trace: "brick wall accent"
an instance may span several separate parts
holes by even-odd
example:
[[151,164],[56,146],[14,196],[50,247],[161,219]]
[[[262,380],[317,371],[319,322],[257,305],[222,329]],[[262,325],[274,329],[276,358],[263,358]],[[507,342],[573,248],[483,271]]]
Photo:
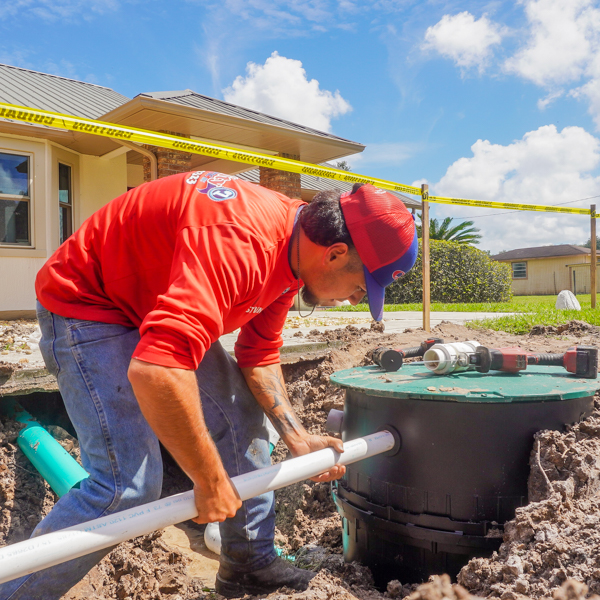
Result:
[[[260,185],[267,188],[281,193],[291,198],[301,199],[301,179],[299,173],[292,173],[264,167],[259,167],[260,177]],[[281,153],[279,156],[292,159],[299,160],[300,156]]]
[[[158,179],[175,174],[190,171],[192,154],[187,152],[180,151],[149,145],[144,145],[145,148],[153,152],[157,156]],[[150,181],[150,160],[144,156],[143,158],[144,182]],[[186,137],[179,133],[167,131],[162,131],[162,133]]]

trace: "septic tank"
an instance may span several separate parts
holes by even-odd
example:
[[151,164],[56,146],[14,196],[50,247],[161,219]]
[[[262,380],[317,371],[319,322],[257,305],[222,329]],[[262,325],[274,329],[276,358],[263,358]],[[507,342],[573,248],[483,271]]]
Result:
[[562,430],[566,424],[574,424],[592,413],[594,392],[600,387],[598,380],[580,379],[557,367],[532,366],[517,374],[494,372],[483,374],[473,371],[441,376],[433,374],[422,364],[405,364],[400,371],[389,373],[376,366],[362,367],[336,372],[331,377],[332,382],[347,389],[341,432],[345,441],[386,428],[398,438],[393,451],[348,466],[346,475],[333,486],[333,498],[343,521],[344,556],[347,561],[357,560],[371,567],[377,584],[382,585],[393,578],[408,583],[425,581],[432,574],[449,573],[453,578],[470,558],[488,556],[501,545],[503,523],[514,517],[516,508],[526,504],[530,454],[535,432],[545,429]]

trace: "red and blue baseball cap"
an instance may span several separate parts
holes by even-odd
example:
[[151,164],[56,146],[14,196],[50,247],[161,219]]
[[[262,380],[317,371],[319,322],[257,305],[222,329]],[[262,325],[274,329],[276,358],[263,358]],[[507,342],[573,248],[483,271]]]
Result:
[[340,202],[346,225],[359,256],[364,266],[366,285],[371,315],[377,321],[382,320],[385,292],[385,288],[412,268],[416,260],[418,252],[418,240],[414,219],[401,200],[392,194],[366,183],[352,193],[341,194]]

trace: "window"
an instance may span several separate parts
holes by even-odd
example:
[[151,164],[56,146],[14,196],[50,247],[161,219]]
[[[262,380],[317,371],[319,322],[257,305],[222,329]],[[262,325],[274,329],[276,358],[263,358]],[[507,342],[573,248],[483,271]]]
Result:
[[513,279],[527,279],[527,262],[512,262],[512,275]]
[[73,232],[73,217],[71,173],[71,167],[65,164],[59,163],[59,211],[60,243],[62,244]]
[[30,160],[28,156],[0,152],[0,245],[31,245],[30,226]]

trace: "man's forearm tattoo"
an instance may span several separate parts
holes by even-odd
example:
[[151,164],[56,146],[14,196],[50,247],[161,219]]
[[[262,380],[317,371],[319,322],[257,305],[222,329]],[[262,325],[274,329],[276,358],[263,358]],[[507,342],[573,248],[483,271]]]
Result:
[[262,397],[267,401],[270,408],[274,409],[278,407],[289,403],[284,381],[277,373],[269,373],[262,376],[260,380],[254,379],[251,383],[251,390],[256,397]]
[[280,373],[265,373],[259,378],[253,379],[250,384],[251,390],[257,399],[262,400],[261,404],[269,418],[280,435],[284,436],[289,433],[302,431],[303,427],[294,412],[289,402],[283,378]]

